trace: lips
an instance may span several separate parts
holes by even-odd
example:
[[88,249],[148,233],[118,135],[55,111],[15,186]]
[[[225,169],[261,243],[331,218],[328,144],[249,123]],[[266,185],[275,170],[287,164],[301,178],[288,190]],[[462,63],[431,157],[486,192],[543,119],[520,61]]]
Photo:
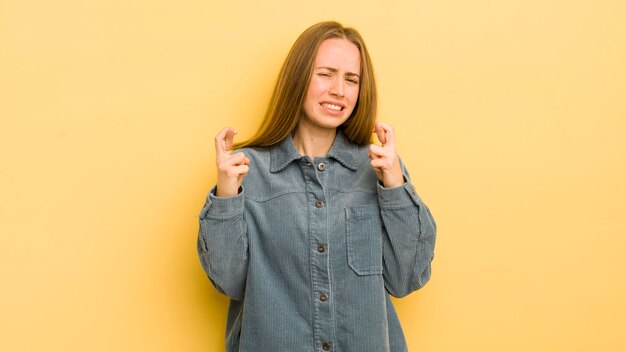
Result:
[[343,104],[336,102],[323,102],[319,104],[325,108],[332,111],[336,111],[338,112],[343,110],[345,106]]

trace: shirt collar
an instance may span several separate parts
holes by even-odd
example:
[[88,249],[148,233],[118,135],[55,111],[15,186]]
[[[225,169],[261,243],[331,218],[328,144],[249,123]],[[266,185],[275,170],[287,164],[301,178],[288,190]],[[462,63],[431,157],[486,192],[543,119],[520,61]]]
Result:
[[332,157],[342,164],[345,167],[353,171],[357,170],[356,164],[357,160],[358,146],[348,140],[341,129],[338,129],[336,138],[331,149],[328,154],[329,157]]
[[[293,161],[302,158],[302,156],[296,149],[293,143],[292,136],[288,135],[284,140],[272,147],[270,151],[270,171],[274,173],[280,171]],[[334,158],[345,167],[353,171],[356,171],[356,157],[358,146],[350,142],[345,136],[342,130],[338,128],[337,134],[330,151],[329,150],[328,156]]]

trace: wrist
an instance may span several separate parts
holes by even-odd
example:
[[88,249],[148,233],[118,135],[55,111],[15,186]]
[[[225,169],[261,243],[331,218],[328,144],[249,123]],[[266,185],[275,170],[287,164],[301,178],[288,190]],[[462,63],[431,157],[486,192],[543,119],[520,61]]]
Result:
[[402,186],[405,183],[404,178],[402,175],[398,175],[400,176],[386,177],[382,182],[383,186],[386,188],[394,188]]
[[216,186],[215,195],[215,196],[220,197],[231,197],[236,196],[239,192],[239,187],[236,183],[234,184],[224,183],[218,182]]
[[384,188],[393,188],[401,186],[405,183],[405,180],[398,160],[393,168],[387,173],[383,173],[383,177],[382,181]]

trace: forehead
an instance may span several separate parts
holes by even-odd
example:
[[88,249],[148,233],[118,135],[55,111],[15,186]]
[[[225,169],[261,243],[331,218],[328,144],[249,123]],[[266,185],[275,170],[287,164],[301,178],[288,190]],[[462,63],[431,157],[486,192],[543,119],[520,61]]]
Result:
[[336,38],[331,38],[322,42],[318,50],[315,62],[315,67],[329,67],[358,74],[360,71],[360,52],[356,45],[346,39]]

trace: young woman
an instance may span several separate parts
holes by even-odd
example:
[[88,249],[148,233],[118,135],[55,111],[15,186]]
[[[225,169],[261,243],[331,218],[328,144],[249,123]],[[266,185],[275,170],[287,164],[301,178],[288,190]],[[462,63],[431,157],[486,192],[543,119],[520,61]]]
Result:
[[[282,68],[262,126],[249,141],[234,146],[235,129],[225,128],[215,138],[218,175],[216,187],[211,190],[200,216],[198,251],[203,268],[216,288],[231,298],[227,324],[227,351],[259,352],[340,351],[369,352],[406,351],[407,347],[390,295],[402,297],[421,287],[429,280],[435,240],[435,224],[429,211],[415,191],[396,151],[394,129],[376,120],[376,91],[372,66],[365,44],[357,31],[334,22],[323,22],[308,28],[295,42]],[[373,132],[377,135],[380,145],[370,143]]]

